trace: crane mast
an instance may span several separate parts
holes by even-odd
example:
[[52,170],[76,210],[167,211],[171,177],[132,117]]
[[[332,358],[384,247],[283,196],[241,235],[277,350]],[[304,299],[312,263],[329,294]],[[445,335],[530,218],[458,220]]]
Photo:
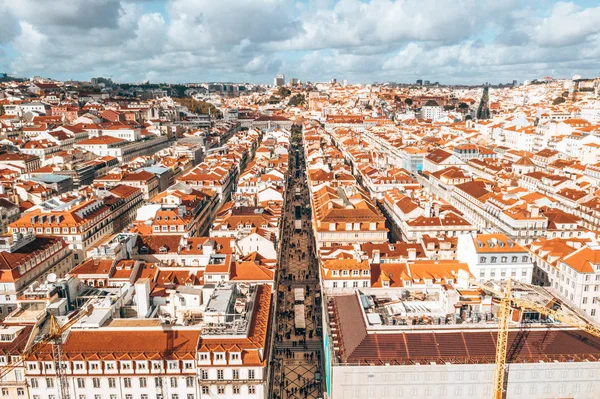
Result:
[[508,340],[508,332],[511,310],[511,295],[510,291],[511,287],[511,282],[509,279],[506,291],[500,302],[499,317],[499,325],[497,337],[497,342],[495,368],[494,377],[495,386],[494,393],[495,391],[494,399],[502,399],[504,394],[504,383],[506,371],[506,359]]
[[501,292],[486,285],[473,280],[469,280],[470,283],[492,294],[500,299],[500,306],[498,316],[498,337],[496,351],[496,360],[494,378],[494,399],[503,399],[505,396],[505,384],[507,367],[506,363],[507,357],[507,348],[510,317],[513,306],[522,309],[530,309],[554,320],[576,328],[596,337],[600,337],[600,328],[588,321],[583,317],[577,314],[572,313],[568,313],[561,309],[557,309],[549,308],[533,301],[522,298],[517,298],[512,296],[512,282],[509,278],[505,287],[505,291]]
[[59,399],[69,399],[69,385],[67,375],[63,366],[62,335],[64,331],[58,323],[54,315],[51,315],[50,322],[50,335],[52,337],[52,357],[57,378],[57,387]]
[[58,322],[54,314],[49,314],[49,332],[39,341],[34,343],[23,351],[18,360],[12,361],[8,364],[0,368],[0,379],[5,376],[17,367],[23,367],[25,359],[38,353],[49,344],[51,344],[51,350],[52,359],[55,369],[58,385],[57,383],[58,399],[70,399],[68,378],[64,366],[63,358],[62,335],[83,317],[89,315],[93,309],[93,305],[87,304],[82,307],[81,311],[61,326]]

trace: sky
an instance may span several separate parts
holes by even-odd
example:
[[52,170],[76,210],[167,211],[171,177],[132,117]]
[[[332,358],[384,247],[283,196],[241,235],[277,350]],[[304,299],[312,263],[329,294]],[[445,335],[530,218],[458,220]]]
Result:
[[595,0],[567,2],[542,0],[156,0],[0,0],[0,70],[20,77],[41,76],[64,80],[86,80],[98,76],[110,77],[117,82],[163,82],[176,83],[222,81],[257,83],[272,83],[274,74],[280,73],[306,81],[347,80],[352,83],[434,81],[446,84],[470,84],[521,81],[545,76],[570,77],[576,74],[593,78],[600,74],[600,2]]

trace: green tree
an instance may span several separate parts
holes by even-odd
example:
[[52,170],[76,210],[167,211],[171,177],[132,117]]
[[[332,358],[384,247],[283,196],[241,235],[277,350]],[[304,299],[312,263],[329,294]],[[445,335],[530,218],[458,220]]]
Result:
[[461,112],[465,113],[468,109],[469,107],[466,103],[462,102],[460,102],[458,106],[458,108]]
[[288,97],[291,93],[291,90],[283,86],[282,86],[278,88],[277,95],[278,93],[279,97],[284,98]]
[[183,98],[177,99],[177,102],[181,105],[187,107],[190,112],[198,114],[209,114],[215,117],[219,118],[222,116],[220,111],[213,104],[203,101],[197,101],[190,97]]
[[412,107],[413,101],[413,100],[409,98],[406,98],[404,101],[406,105],[410,107],[411,105]]
[[564,103],[566,101],[564,97],[558,97],[554,99],[553,102],[554,105],[558,105]]
[[305,103],[305,96],[302,94],[296,94],[292,96],[288,102],[288,106],[295,106],[304,105]]
[[0,106],[0,116],[1,116],[5,114],[5,110],[3,105],[1,103]]

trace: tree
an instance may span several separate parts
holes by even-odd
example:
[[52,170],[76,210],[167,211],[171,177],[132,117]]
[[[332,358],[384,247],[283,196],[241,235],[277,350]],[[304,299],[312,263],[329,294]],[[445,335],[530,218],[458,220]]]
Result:
[[292,96],[288,102],[288,106],[295,106],[304,105],[305,103],[305,96],[302,94],[296,94]]
[[221,115],[219,109],[214,106],[214,105],[204,101],[198,101],[190,97],[181,98],[176,100],[179,104],[188,108],[189,112],[197,114],[209,114],[220,119]]
[[566,101],[564,97],[558,97],[554,99],[553,102],[554,105],[558,105],[564,103]]
[[0,116],[1,116],[5,114],[5,110],[3,105],[1,103],[0,106]]
[[278,97],[284,98],[288,97],[291,93],[291,90],[283,86],[280,86],[277,93],[280,96]]
[[465,113],[469,107],[466,103],[462,102],[460,104],[459,102],[458,108],[461,112]]
[[406,98],[404,101],[406,105],[410,107],[411,105],[412,107],[413,101],[413,100],[409,98]]

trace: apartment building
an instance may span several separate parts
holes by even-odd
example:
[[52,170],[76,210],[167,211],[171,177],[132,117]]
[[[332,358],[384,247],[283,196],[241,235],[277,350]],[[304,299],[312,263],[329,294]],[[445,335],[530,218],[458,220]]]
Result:
[[12,312],[17,306],[17,299],[28,286],[35,282],[44,282],[50,273],[62,278],[73,266],[73,256],[66,243],[62,238],[41,235],[37,236],[33,233],[26,232],[24,233],[16,233],[0,238],[0,318],[3,318]]
[[600,322],[600,304],[598,300],[600,289],[600,248],[596,242],[588,238],[554,238],[550,239],[538,239],[530,245],[530,252],[535,264],[534,283],[550,287],[558,297],[596,322]]
[[37,207],[24,214],[17,220],[9,225],[9,231],[14,234],[18,233],[23,234],[30,233],[38,235],[44,234],[63,238],[73,252],[76,264],[84,258],[86,251],[101,239],[113,233],[115,227],[113,223],[115,215],[123,215],[123,209],[136,206],[136,201],[128,201],[124,198],[108,196],[102,198],[94,195],[80,194],[72,195],[67,194],[52,198],[42,203]]
[[[233,398],[238,397],[265,398],[267,390],[267,361],[271,295],[271,287],[260,285],[242,290],[236,285],[214,288],[199,301],[205,305],[202,324],[196,321],[185,327],[178,325],[164,326],[158,319],[134,320],[114,318],[115,325],[98,328],[73,328],[63,343],[64,372],[68,382],[68,392],[73,397],[125,399],[142,398]],[[25,360],[25,375],[31,398],[47,399],[58,398],[59,383],[52,358],[52,349],[50,344]],[[147,279],[141,279],[135,288],[139,288],[138,306],[144,307],[142,299],[148,286]],[[194,306],[194,313],[198,315],[199,307]],[[235,313],[240,307],[247,312]]]
[[382,243],[388,240],[387,236],[388,230],[385,225],[385,218],[367,194],[356,185],[336,187],[324,186],[311,193],[311,203],[313,211],[313,227],[317,248],[329,246],[371,242],[376,243]]
[[491,280],[505,280],[510,279],[529,284],[533,281],[533,263],[528,250],[503,234],[470,234],[458,236],[457,259],[458,259],[468,264],[471,272],[479,282],[485,282]]

